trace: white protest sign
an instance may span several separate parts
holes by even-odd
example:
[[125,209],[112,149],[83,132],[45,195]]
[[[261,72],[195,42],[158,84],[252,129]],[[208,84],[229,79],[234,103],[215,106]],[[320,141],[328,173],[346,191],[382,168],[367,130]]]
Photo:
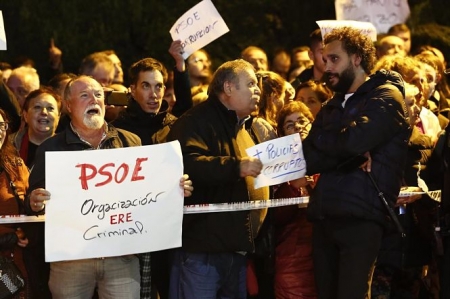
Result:
[[326,34],[332,31],[333,29],[343,27],[351,27],[359,30],[365,35],[369,36],[373,42],[377,40],[377,31],[373,24],[368,22],[352,21],[322,20],[320,21],[316,21],[321,31],[322,38],[324,38]]
[[306,172],[306,162],[304,158],[300,134],[294,134],[282,137],[261,143],[250,148],[246,149],[247,155],[259,158],[263,164],[263,168],[260,175],[255,178],[255,188],[278,184],[299,178],[304,177]]
[[183,58],[185,59],[194,52],[200,49],[229,31],[228,27],[211,1],[212,0],[203,0],[188,11],[181,17],[177,20],[170,30],[171,35],[173,40],[181,40],[184,53],[183,54]]
[[0,50],[7,50],[6,37],[5,31],[3,17],[1,9],[0,12]]
[[396,24],[403,23],[406,21],[410,13],[410,9],[407,0],[335,0],[336,20],[351,20],[367,22],[373,23],[379,33],[386,33],[391,26]]
[[148,146],[85,151],[46,152],[46,189],[51,192],[51,198],[46,204],[45,243],[45,254],[47,262],[123,255],[167,249],[181,246],[183,207],[183,190],[179,184],[183,171],[181,148],[178,141]]

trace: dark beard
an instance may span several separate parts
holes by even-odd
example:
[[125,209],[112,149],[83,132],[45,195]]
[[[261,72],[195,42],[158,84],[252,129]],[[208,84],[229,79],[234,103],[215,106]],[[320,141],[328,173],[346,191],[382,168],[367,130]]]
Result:
[[[345,93],[349,90],[355,78],[355,74],[352,68],[351,64],[349,64],[349,65],[341,74],[335,73],[325,73],[324,76],[324,80],[329,88],[336,92]],[[333,75],[337,77],[339,79],[338,80],[337,84],[333,85],[330,83],[329,79],[329,75]]]

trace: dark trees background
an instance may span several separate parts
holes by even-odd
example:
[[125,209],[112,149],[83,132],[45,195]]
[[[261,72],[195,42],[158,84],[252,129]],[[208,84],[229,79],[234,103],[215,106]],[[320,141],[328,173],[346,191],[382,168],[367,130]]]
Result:
[[[175,20],[200,0],[49,0],[0,0],[0,9],[3,13],[8,50],[0,52],[0,61],[14,62],[16,56],[27,56],[34,60],[38,71],[45,69],[48,63],[48,51],[50,40],[53,36],[56,46],[63,50],[63,61],[65,71],[77,72],[81,59],[89,53],[113,48],[124,63],[125,70],[134,62],[144,57],[155,57],[171,67],[173,63],[168,51],[171,41],[169,31]],[[290,49],[296,46],[308,44],[308,34],[317,27],[315,20],[335,19],[334,0],[213,0],[214,4],[230,29],[228,33],[206,47],[207,51],[212,54],[214,68],[227,60],[237,58],[241,50],[249,45],[256,45],[265,49],[270,56],[278,46]],[[450,57],[450,42],[446,42],[450,35],[439,37],[444,32],[450,31],[448,27],[442,27],[450,24],[450,13],[447,0],[409,0],[412,13],[408,23],[414,31],[418,31],[427,38],[427,28],[429,22],[438,27],[440,32],[433,34],[432,43],[438,43],[448,57]]]

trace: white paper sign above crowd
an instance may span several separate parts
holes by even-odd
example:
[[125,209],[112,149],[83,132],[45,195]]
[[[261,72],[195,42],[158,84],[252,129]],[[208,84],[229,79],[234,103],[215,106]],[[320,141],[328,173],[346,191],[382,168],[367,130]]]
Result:
[[88,151],[46,152],[46,189],[52,193],[51,198],[46,205],[46,214],[45,237],[46,261],[55,261],[125,255],[159,250],[181,246],[181,238],[183,211],[183,191],[179,184],[183,170],[181,150],[179,143],[176,141],[168,143],[148,146]]
[[203,0],[188,11],[181,17],[177,20],[170,30],[170,33],[173,40],[181,40],[183,49],[183,58],[185,59],[194,52],[200,49],[229,31],[229,29],[213,4],[210,0]]
[[342,27],[351,27],[359,30],[365,35],[369,36],[373,42],[377,40],[377,31],[373,24],[368,22],[353,21],[323,20],[319,20],[321,21],[316,21],[321,31],[322,38],[334,29]]
[[2,11],[0,11],[0,50],[7,50],[6,36],[5,31],[3,18]]
[[404,23],[407,19],[410,13],[410,9],[407,0],[336,0],[335,2],[336,20],[352,20],[372,23],[379,33],[387,33],[388,29],[395,24]]
[[260,175],[255,178],[255,188],[266,186],[274,185],[300,178],[305,176],[306,172],[306,162],[304,158],[300,136],[298,133],[286,136],[261,143],[246,150],[247,155],[259,158],[263,164],[263,168]]

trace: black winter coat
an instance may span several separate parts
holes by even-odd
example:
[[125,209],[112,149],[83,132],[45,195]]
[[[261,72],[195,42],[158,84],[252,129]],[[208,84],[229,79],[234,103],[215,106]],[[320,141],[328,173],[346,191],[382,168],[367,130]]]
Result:
[[[344,97],[338,94],[322,108],[313,124],[312,128],[304,143],[304,152],[309,174],[321,173],[320,177],[310,199],[308,210],[309,219],[314,220],[322,219],[326,217],[351,217],[372,220],[384,225],[387,221],[387,210],[383,205],[368,175],[359,168],[360,162],[353,165],[346,163],[354,158],[369,152],[372,159],[372,175],[387,199],[394,204],[399,193],[409,137],[411,133],[404,97],[404,87],[402,78],[398,73],[381,70],[370,77],[347,101],[343,109],[342,104]],[[347,167],[341,167],[345,163]]]
[[148,145],[164,143],[172,125],[177,119],[175,116],[167,112],[162,112],[155,114],[147,113],[143,111],[135,100],[131,100],[129,105],[126,110],[122,111],[117,119],[110,123],[117,128],[123,129],[133,133],[139,136],[143,145]]
[[[245,180],[239,176],[239,159],[235,149],[237,148],[236,141],[237,132],[240,127],[236,113],[226,108],[216,97],[210,96],[207,100],[194,107],[182,115],[174,124],[168,135],[168,141],[179,140],[182,149],[185,173],[189,174],[195,189],[191,197],[185,199],[185,205],[205,203],[224,203],[248,201],[249,197]],[[184,215],[182,241],[183,249],[190,252],[216,252],[254,251],[254,244],[249,222],[249,211],[232,212],[190,214]],[[247,120],[246,125],[250,126],[251,122]]]

